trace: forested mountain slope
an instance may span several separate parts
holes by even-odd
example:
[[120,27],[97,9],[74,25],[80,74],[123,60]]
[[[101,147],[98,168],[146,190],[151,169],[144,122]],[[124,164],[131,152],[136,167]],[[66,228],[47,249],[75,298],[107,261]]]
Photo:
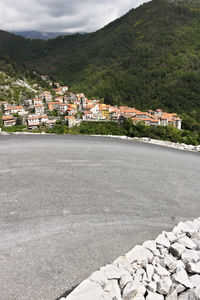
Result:
[[112,104],[124,103],[142,109],[150,108],[154,109],[158,107],[171,111],[181,112],[185,111],[200,110],[200,1],[187,1],[153,0],[133,10],[95,33],[80,35],[64,36],[48,41],[35,40],[31,41],[0,31],[0,45],[12,60],[51,75],[55,78],[66,83],[75,90],[84,92],[89,96],[105,97],[105,101]]

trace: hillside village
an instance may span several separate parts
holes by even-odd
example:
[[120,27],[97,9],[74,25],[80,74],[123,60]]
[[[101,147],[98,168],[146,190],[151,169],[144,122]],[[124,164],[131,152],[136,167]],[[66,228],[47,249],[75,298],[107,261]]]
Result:
[[122,106],[113,106],[102,103],[98,100],[90,100],[82,93],[74,94],[69,91],[67,86],[63,86],[56,82],[53,85],[53,92],[47,91],[40,91],[36,97],[32,99],[26,99],[19,105],[10,104],[9,101],[0,101],[0,108],[2,111],[2,125],[5,127],[10,127],[16,125],[25,125],[28,130],[33,130],[40,129],[44,127],[51,128],[59,121],[63,122],[70,128],[76,126],[85,121],[122,121],[128,118],[132,119],[133,123],[141,121],[148,125],[160,125],[164,126],[171,125],[181,130],[181,120],[176,113],[166,113],[159,109],[155,111],[150,110],[146,112],[140,111],[132,107]]

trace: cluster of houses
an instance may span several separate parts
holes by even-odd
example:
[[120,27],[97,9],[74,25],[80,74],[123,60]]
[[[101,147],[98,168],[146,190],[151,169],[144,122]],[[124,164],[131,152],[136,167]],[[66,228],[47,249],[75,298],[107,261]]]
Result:
[[49,91],[42,91],[37,98],[25,100],[22,105],[12,105],[5,101],[0,101],[0,110],[2,107],[3,113],[2,121],[4,126],[12,126],[16,124],[17,117],[21,115],[22,124],[26,124],[28,129],[36,129],[42,126],[53,127],[58,120],[63,120],[67,124],[69,128],[78,125],[84,121],[120,121],[129,118],[135,123],[141,121],[148,125],[164,125],[162,126],[172,125],[181,130],[181,119],[174,113],[166,113],[159,109],[155,111],[150,110],[146,112],[142,112],[134,108],[123,106],[113,106],[102,103],[98,100],[88,100],[83,93],[75,94],[69,92],[67,86],[62,86],[58,83],[54,83],[54,89],[52,93]]

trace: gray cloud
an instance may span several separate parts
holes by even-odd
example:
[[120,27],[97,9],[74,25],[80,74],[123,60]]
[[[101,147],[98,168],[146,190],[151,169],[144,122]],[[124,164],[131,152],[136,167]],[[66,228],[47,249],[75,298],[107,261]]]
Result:
[[97,30],[125,13],[132,8],[134,8],[145,2],[151,1],[149,0],[74,0],[28,0],[1,0],[0,5],[0,29],[7,30],[29,30],[52,31],[70,32],[85,31],[89,32]]

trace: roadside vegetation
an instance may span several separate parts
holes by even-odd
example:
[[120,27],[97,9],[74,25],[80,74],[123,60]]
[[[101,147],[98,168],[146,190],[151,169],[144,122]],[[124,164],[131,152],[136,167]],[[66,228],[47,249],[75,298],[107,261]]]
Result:
[[[111,121],[106,122],[98,121],[90,122],[92,121],[85,121],[80,124],[81,125],[70,128],[65,123],[61,121],[57,121],[53,128],[49,128],[41,125],[39,129],[30,131],[32,133],[41,133],[43,132],[51,134],[63,134],[98,135],[111,135],[132,137],[136,137],[140,138],[144,137],[161,140],[194,145],[200,145],[200,123],[194,123],[193,127],[189,129],[180,130],[171,125],[167,126],[150,126],[143,123],[139,121],[135,126],[130,118],[121,123]],[[2,127],[2,130],[8,132],[19,132],[28,131],[25,125],[16,125],[9,127]],[[187,118],[184,124],[185,128],[187,127],[187,123],[188,119]],[[196,125],[198,128],[197,130]]]
[[150,126],[143,124],[145,123],[140,122],[135,125],[133,124],[131,119],[127,119],[121,124],[114,122],[82,122],[80,126],[73,128],[73,133],[87,134],[92,135],[96,134],[103,135],[117,135],[122,136],[122,135],[130,137],[139,137],[137,138],[146,137],[155,139],[187,144],[198,145],[200,144],[200,132],[195,131],[193,132],[189,130],[180,130],[172,126]]

